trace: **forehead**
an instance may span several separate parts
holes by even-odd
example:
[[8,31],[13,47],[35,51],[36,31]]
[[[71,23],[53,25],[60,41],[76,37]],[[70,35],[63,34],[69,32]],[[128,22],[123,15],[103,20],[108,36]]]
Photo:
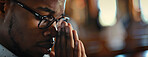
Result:
[[31,8],[34,8],[35,9],[39,7],[48,8],[56,12],[57,13],[63,13],[64,12],[65,4],[65,0],[17,0],[25,4]]
[[41,2],[50,3],[53,2],[51,3],[60,2],[64,2],[66,0],[19,0],[17,1],[29,2]]
[[53,7],[54,5],[54,7],[58,5],[59,6],[63,6],[63,5],[65,1],[66,0],[17,0],[20,1],[23,3],[27,4],[28,5],[37,6],[42,5],[50,7]]

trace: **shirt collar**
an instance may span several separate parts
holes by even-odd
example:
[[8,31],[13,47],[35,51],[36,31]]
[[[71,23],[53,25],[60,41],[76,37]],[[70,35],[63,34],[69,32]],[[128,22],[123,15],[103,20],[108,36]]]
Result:
[[18,57],[6,48],[0,44],[0,57]]

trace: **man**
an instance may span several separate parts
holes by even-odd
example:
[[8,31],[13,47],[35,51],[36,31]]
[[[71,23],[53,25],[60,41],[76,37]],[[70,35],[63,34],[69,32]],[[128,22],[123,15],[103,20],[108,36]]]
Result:
[[[17,56],[20,57],[41,57],[45,54],[50,54],[51,57],[86,57],[85,50],[83,44],[78,38],[78,36],[75,30],[74,31],[70,23],[65,22],[63,19],[66,19],[61,15],[64,13],[65,5],[66,0],[6,0],[1,0],[0,3],[3,3],[0,7],[4,7],[0,9],[0,44],[9,50]],[[54,51],[56,52],[51,51],[50,53],[50,47],[51,49],[54,42],[53,43],[53,38],[56,38],[55,44],[55,48]]]

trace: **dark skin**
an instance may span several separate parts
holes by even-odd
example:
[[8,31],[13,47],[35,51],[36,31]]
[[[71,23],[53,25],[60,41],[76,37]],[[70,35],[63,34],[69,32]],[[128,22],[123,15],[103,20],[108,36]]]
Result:
[[73,29],[70,23],[62,22],[61,26],[58,27],[58,31],[61,33],[57,36],[59,37],[55,39],[58,39],[56,40],[55,49],[56,54],[54,55],[57,57],[86,57],[85,50],[83,43],[79,40],[76,30],[73,30]]
[[[39,29],[38,26],[39,20],[35,19],[34,15],[19,6],[13,2],[7,1],[6,3],[5,1],[5,5],[3,9],[0,9],[5,11],[4,13],[0,12],[0,44],[1,44],[18,56],[21,57],[41,57],[45,54],[50,53],[46,50],[50,47],[48,47],[51,42],[49,41],[53,38],[56,38],[54,51],[51,51],[50,56],[53,57],[86,57],[85,51],[83,43],[79,40],[77,33],[72,27],[70,23],[64,22],[66,21],[61,20],[58,24],[55,22],[49,27],[46,29]],[[29,7],[36,11],[42,15],[47,15],[52,13],[50,12],[41,10],[38,8],[46,8],[50,9],[55,12],[51,14],[57,19],[59,18],[62,13],[63,15],[64,9],[64,5],[66,1],[64,0],[24,0],[18,0],[21,2],[25,4]],[[58,26],[55,25],[57,24]],[[58,30],[58,34],[57,32]],[[39,45],[41,46],[38,46]]]

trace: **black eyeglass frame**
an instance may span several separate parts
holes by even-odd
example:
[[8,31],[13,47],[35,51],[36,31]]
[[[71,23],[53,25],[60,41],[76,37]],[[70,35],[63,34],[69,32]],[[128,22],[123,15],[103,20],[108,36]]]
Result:
[[[37,20],[40,20],[38,24],[38,28],[41,29],[45,29],[49,27],[56,21],[57,23],[60,19],[64,18],[64,14],[61,15],[63,16],[58,19],[55,19],[55,17],[51,15],[41,15],[35,11],[30,8],[26,5],[16,0],[15,1],[15,3],[18,3],[16,4],[30,12],[31,13],[35,16]],[[40,27],[41,23],[43,20],[47,22],[48,22],[46,26],[44,27]],[[52,21],[49,21],[49,19],[52,19]],[[68,20],[67,18],[66,22]],[[47,20],[47,18],[48,18],[48,19]]]

